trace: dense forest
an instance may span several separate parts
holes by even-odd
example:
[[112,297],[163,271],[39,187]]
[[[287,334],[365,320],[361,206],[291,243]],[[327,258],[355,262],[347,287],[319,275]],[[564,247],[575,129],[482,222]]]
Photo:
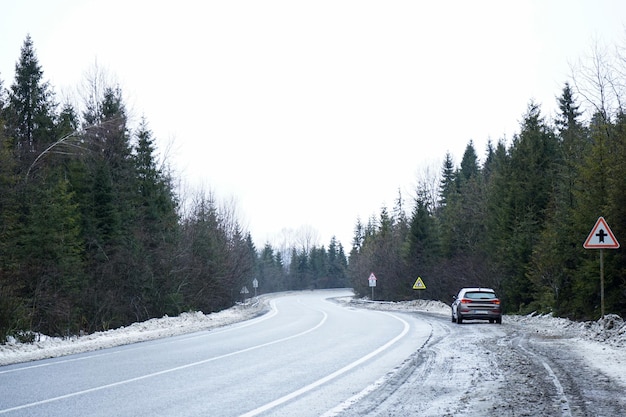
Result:
[[81,92],[82,103],[57,103],[53,89],[44,79],[32,39],[27,36],[15,66],[14,82],[7,88],[0,79],[0,342],[6,342],[8,335],[30,341],[38,332],[50,335],[71,335],[118,327],[151,318],[193,310],[207,313],[229,307],[242,299],[241,290],[247,286],[252,293],[252,280],[257,278],[260,292],[347,286],[347,260],[342,245],[333,238],[326,249],[307,243],[279,251],[268,245],[258,251],[249,233],[242,229],[228,204],[220,204],[212,193],[200,191],[182,205],[167,161],[159,161],[154,137],[145,118],[131,129],[122,91],[97,68],[87,74]]
[[[378,277],[375,294],[382,299],[399,300],[422,297],[450,302],[461,286],[487,286],[496,289],[503,300],[506,311],[522,313],[539,312],[579,319],[595,319],[601,314],[600,255],[598,249],[583,249],[583,243],[599,217],[603,215],[617,240],[626,238],[626,116],[623,109],[626,67],[626,56],[620,56],[617,48],[616,59],[609,59],[606,50],[595,47],[590,66],[579,66],[571,83],[567,81],[557,99],[558,111],[553,121],[547,120],[538,104],[531,101],[511,142],[489,142],[481,162],[472,141],[468,143],[458,167],[449,153],[444,157],[439,179],[434,182],[426,178],[417,186],[410,216],[405,213],[402,195],[391,212],[385,207],[365,224],[358,220],[349,261],[349,272],[355,291],[362,296],[370,295],[367,278],[371,270]],[[626,258],[622,249],[604,251],[605,303],[607,313],[626,314]],[[417,277],[421,277],[427,287],[421,295],[411,288]],[[582,103],[590,109],[590,120],[583,120]]]
[[[542,114],[540,105],[531,101],[512,140],[490,141],[481,158],[470,140],[459,164],[446,154],[438,177],[421,179],[408,205],[400,193],[391,211],[386,206],[364,223],[358,218],[349,255],[334,237],[326,248],[309,241],[276,249],[270,243],[256,249],[251,234],[241,227],[231,207],[220,203],[212,193],[202,191],[183,202],[166,159],[160,160],[147,119],[132,127],[120,87],[106,82],[97,67],[85,77],[80,103],[58,103],[52,87],[45,79],[31,37],[26,38],[15,66],[14,82],[6,87],[0,78],[0,343],[11,336],[30,341],[38,332],[53,335],[71,335],[123,326],[133,322],[193,310],[211,312],[226,308],[242,299],[241,290],[258,278],[260,292],[351,286],[360,297],[370,295],[367,278],[373,271],[378,279],[375,298],[393,301],[420,297],[449,301],[461,286],[490,286],[498,290],[508,312],[547,312],[578,319],[597,318],[600,313],[599,250],[584,250],[583,243],[599,215],[606,219],[618,240],[626,235],[626,123],[622,105],[626,59],[618,57],[608,62],[603,54],[595,54],[591,67],[582,67],[556,97],[559,111],[551,121]],[[604,252],[606,311],[626,315],[626,259],[621,249]],[[418,293],[411,285],[421,276],[427,288]],[[584,118],[583,105],[590,109],[588,121]]]

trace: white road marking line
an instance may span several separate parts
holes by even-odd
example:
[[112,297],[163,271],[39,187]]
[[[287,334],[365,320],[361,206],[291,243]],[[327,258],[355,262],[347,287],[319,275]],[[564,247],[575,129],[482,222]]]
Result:
[[[390,374],[385,374],[377,380],[368,386],[358,393],[344,401],[340,404],[333,408],[329,410],[320,417],[335,417],[339,415],[377,389],[382,386],[390,380]],[[431,331],[427,341],[430,340],[433,333],[432,324],[431,325]],[[423,348],[427,342],[426,341],[422,347]],[[398,371],[396,370],[394,373]]]
[[4,414],[45,404],[90,393],[107,389],[150,378],[201,365],[221,359],[247,352],[296,338],[312,332],[320,327],[327,321],[328,315],[324,311],[320,311],[323,315],[321,321],[310,329],[297,334],[240,350],[215,357],[168,369],[113,383],[75,392],[43,400],[30,403],[10,408],[0,410],[0,414]]
[[255,409],[241,415],[240,417],[253,417],[285,403],[324,384],[334,379],[376,356],[389,348],[401,339],[408,333],[410,326],[408,322],[392,314],[381,312],[394,318],[402,322],[404,325],[403,331],[397,336],[379,348],[355,361],[340,369],[304,387]]

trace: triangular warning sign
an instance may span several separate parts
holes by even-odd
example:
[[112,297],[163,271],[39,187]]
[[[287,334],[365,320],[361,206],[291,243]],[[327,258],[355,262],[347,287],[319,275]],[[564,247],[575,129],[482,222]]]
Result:
[[413,286],[413,289],[417,289],[421,290],[426,289],[426,287],[421,277],[418,277]]
[[605,220],[603,217],[599,217],[595,225],[583,245],[584,248],[589,249],[616,249],[620,247],[619,243],[616,239]]

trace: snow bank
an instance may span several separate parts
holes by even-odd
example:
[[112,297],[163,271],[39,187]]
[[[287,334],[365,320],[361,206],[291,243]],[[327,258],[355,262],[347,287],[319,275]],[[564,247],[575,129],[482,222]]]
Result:
[[38,335],[36,341],[32,343],[21,343],[14,339],[9,340],[8,344],[0,345],[0,366],[98,350],[106,348],[162,338],[211,329],[224,326],[252,318],[261,314],[266,310],[267,304],[264,299],[260,298],[254,302],[237,305],[229,309],[209,314],[198,312],[183,313],[176,317],[165,317],[152,319],[142,322],[135,323],[129,326],[82,336],[77,336],[66,338]]
[[378,310],[397,311],[411,311],[426,312],[446,315],[450,315],[451,311],[450,306],[440,301],[428,300],[415,300],[400,302],[371,301],[368,299],[352,299],[347,300],[350,304]]
[[[610,314],[596,321],[580,322],[575,322],[568,319],[554,317],[550,314],[542,315],[533,313],[525,316],[517,315],[505,315],[502,323],[516,323],[532,329],[538,335],[549,337],[560,337],[577,338],[583,340],[602,343],[602,344],[618,348],[626,347],[626,322],[618,315]],[[428,300],[415,300],[403,302],[373,302],[367,299],[354,299],[345,301],[352,305],[381,310],[406,311],[426,312],[450,316],[451,312],[450,305],[438,301]]]
[[528,326],[532,326],[536,333],[543,336],[565,336],[578,338],[584,340],[598,342],[618,348],[626,347],[626,324],[620,316],[614,314],[610,314],[596,321],[576,322],[563,318],[558,318],[551,315],[541,315],[531,314],[524,316],[506,316],[506,320]]

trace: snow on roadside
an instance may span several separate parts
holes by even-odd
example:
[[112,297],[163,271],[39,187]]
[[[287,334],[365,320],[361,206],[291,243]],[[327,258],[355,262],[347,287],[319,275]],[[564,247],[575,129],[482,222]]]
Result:
[[351,299],[346,301],[350,303],[350,304],[378,310],[395,311],[413,311],[426,312],[444,315],[450,315],[450,306],[440,301],[428,300],[415,300],[400,302],[371,301],[367,299]]
[[255,302],[244,305],[240,304],[228,309],[216,313],[206,314],[199,312],[193,312],[183,313],[176,317],[166,317],[152,319],[142,322],[135,323],[129,326],[82,336],[75,336],[67,338],[39,335],[38,340],[32,343],[21,343],[12,338],[7,344],[0,345],[0,366],[93,351],[118,346],[217,328],[253,318],[263,313],[267,308],[267,304],[262,297]]
[[[618,315],[610,314],[596,321],[578,322],[563,318],[554,317],[550,314],[542,315],[533,313],[528,315],[505,315],[502,322],[519,324],[531,329],[536,334],[547,337],[565,337],[601,343],[605,346],[611,346],[617,348],[626,348],[626,322]],[[415,300],[403,302],[373,302],[366,299],[353,299],[345,301],[352,305],[381,310],[427,312],[448,316],[452,313],[449,305],[439,301],[427,300]]]
[[524,316],[509,316],[508,320],[529,329],[537,335],[544,337],[554,337],[568,339],[568,343],[572,349],[578,352],[587,364],[599,370],[626,387],[626,349],[626,324],[620,316],[612,314],[608,315],[596,321],[580,322],[574,322],[567,319],[554,317],[550,315],[531,315]]
[[620,316],[613,314],[606,315],[604,318],[596,321],[576,322],[563,318],[554,317],[550,314],[542,315],[531,314],[524,316],[506,316],[509,322],[512,322],[533,328],[538,335],[549,337],[571,337],[593,342],[598,342],[610,346],[618,348],[626,347],[626,324]]
[[[564,340],[585,359],[585,362],[626,386],[626,331],[626,324],[620,316],[612,314],[596,321],[576,322],[563,318],[554,317],[550,314],[540,315],[533,313],[525,316],[517,315],[504,315],[503,320],[503,326],[510,324],[524,329],[526,333],[548,338],[560,338]],[[401,303],[379,302],[373,302],[366,300],[352,300],[350,304],[381,310],[410,311],[428,312],[444,315],[450,318],[451,310],[449,305],[437,301],[415,300]]]

